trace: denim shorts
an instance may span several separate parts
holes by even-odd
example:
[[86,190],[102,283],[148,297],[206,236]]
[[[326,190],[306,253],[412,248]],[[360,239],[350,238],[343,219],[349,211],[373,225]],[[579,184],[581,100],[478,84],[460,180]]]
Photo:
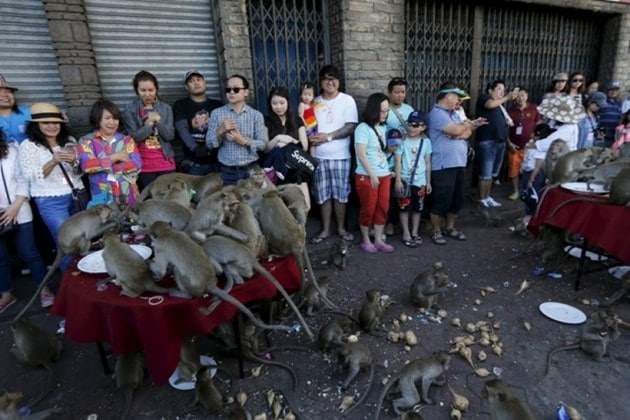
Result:
[[479,162],[479,174],[481,180],[490,180],[495,177],[497,177],[501,169],[506,147],[506,142],[491,140],[483,140],[477,143],[477,154]]

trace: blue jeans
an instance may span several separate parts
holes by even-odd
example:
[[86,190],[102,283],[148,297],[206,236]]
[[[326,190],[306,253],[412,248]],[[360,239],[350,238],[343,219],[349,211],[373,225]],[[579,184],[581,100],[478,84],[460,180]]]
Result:
[[206,175],[212,172],[220,172],[220,166],[217,164],[203,164],[191,163],[193,164],[187,168],[187,173],[191,175],[202,175],[200,176]]
[[19,224],[19,229],[13,233],[5,236],[0,237],[0,292],[6,292],[13,289],[10,266],[10,258],[7,245],[7,241],[13,241],[18,257],[25,262],[30,271],[33,278],[37,284],[40,284],[46,273],[47,269],[45,264],[37,249],[34,238],[33,226],[31,222]]
[[221,165],[221,170],[223,181],[223,186],[227,186],[235,184],[240,180],[249,178],[249,170],[258,162],[254,162],[241,166],[231,166]]
[[479,171],[481,180],[490,180],[495,177],[497,177],[501,169],[505,152],[506,144],[504,141],[487,140],[483,140],[477,143],[478,157],[480,166]]
[[[42,219],[47,227],[57,246],[59,245],[57,240],[59,228],[69,217],[75,213],[72,194],[60,196],[33,197],[37,206]],[[61,263],[61,269],[63,272],[71,260],[71,256],[66,256]]]

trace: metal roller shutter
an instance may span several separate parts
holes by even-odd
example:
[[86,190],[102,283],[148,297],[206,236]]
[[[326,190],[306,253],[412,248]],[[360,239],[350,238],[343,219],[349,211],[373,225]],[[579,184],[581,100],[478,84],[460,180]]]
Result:
[[20,88],[17,97],[20,104],[29,105],[35,102],[51,102],[63,109],[67,109],[61,80],[42,0],[22,0],[18,2],[9,0],[0,0],[0,24],[2,36],[0,36],[0,74],[4,75],[11,85]]
[[161,100],[171,103],[186,95],[183,80],[184,73],[194,67],[204,74],[208,85],[208,92],[211,97],[222,98],[220,91],[220,77],[213,16],[209,0],[163,0],[145,1],[109,0],[85,0],[87,18],[104,98],[110,99],[122,107],[135,96],[132,85],[132,78],[140,70],[150,71],[159,79]]

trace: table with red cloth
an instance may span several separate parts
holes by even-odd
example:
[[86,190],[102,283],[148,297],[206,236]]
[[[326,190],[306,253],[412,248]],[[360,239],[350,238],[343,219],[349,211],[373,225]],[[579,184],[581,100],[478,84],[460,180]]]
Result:
[[[104,291],[97,290],[97,283],[108,276],[104,274],[88,274],[79,271],[76,265],[79,259],[75,258],[64,273],[50,313],[66,319],[65,333],[67,338],[78,343],[109,343],[116,354],[124,354],[131,351],[144,351],[149,372],[154,383],[158,385],[164,384],[175,370],[180,358],[181,343],[187,336],[209,333],[218,325],[231,319],[238,310],[232,305],[223,301],[208,317],[198,310],[210,304],[212,297],[185,299],[148,292],[137,298],[131,298],[119,295],[121,287],[109,283]],[[230,294],[244,304],[256,300],[273,298],[277,292],[274,285],[259,273],[241,285],[235,285]],[[298,289],[301,281],[299,269],[292,256],[260,262],[289,292]],[[172,278],[163,280],[160,285],[164,282],[173,282]]]
[[599,194],[587,194],[574,192],[559,186],[544,190],[536,211],[528,225],[528,230],[536,236],[541,226],[545,224],[559,227],[583,236],[587,241],[598,246],[609,254],[625,264],[630,264],[630,241],[627,236],[630,231],[630,208],[625,206],[610,204],[607,197]]

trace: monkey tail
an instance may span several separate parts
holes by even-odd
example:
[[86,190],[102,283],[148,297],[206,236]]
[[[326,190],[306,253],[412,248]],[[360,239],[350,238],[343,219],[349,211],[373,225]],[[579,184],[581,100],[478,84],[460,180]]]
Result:
[[385,397],[385,396],[393,384],[393,383],[399,379],[399,375],[391,378],[389,382],[384,386],[379,397],[377,407],[374,416],[374,420],[378,420],[383,401]]
[[[310,280],[313,284],[320,295],[320,299],[331,309],[338,309],[338,307],[323,294],[320,288],[316,278],[314,272],[308,253],[306,246],[302,248],[301,258],[296,258],[299,264],[303,276],[304,278],[304,268],[309,271]],[[301,288],[305,287],[303,281]],[[302,264],[299,263],[300,259],[302,262]]]
[[252,354],[247,356],[250,360],[267,365],[279,367],[287,371],[291,375],[293,382],[293,391],[295,391],[297,387],[298,383],[298,379],[296,374],[294,370],[289,366],[283,363],[276,361],[268,360],[260,358]]
[[[375,366],[373,361],[370,365],[370,373],[368,381],[368,385],[363,395],[359,399],[356,403],[346,410],[342,415],[347,416],[352,410],[360,405],[364,402],[371,392],[372,387],[374,378]],[[378,411],[377,409],[377,417],[380,410],[380,406]]]
[[578,349],[580,348],[580,344],[574,344],[574,345],[562,347],[557,348],[549,352],[547,358],[547,362],[545,371],[544,375],[546,376],[548,374],[550,367],[552,358],[555,353],[562,351]]
[[49,362],[47,362],[42,365],[46,368],[48,375],[48,381],[47,385],[41,393],[37,397],[33,402],[28,405],[28,408],[31,409],[41,402],[52,390],[54,379],[54,373],[51,366]]
[[125,420],[128,416],[130,412],[131,407],[132,403],[133,391],[134,390],[129,389],[125,390],[125,404],[119,418],[121,420]]

